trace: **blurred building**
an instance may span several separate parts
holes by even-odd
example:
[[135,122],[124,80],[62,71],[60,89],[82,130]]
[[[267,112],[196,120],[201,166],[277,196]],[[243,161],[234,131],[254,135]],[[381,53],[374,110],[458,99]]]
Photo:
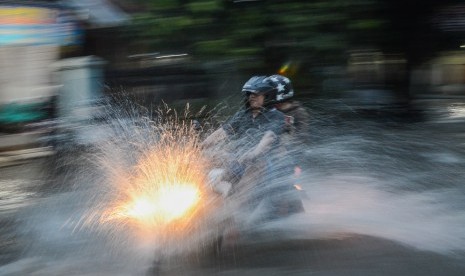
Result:
[[77,43],[77,33],[74,28],[73,22],[67,21],[67,17],[62,15],[58,6],[44,3],[23,5],[12,4],[8,3],[0,4],[0,100],[0,123],[4,125],[39,119],[45,116],[40,108],[57,92],[52,81],[50,64],[59,58],[60,47]]
[[52,64],[63,57],[81,54],[86,41],[86,31],[90,29],[108,28],[124,24],[129,19],[126,14],[107,1],[78,1],[69,0],[65,1],[0,1],[0,127],[4,129],[13,128],[26,122],[36,121],[52,116],[54,108],[53,100],[59,91],[59,83],[54,78]]

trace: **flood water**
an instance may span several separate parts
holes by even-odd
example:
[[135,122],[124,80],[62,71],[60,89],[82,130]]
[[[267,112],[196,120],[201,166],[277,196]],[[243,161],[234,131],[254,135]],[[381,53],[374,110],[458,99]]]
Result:
[[[312,125],[312,142],[301,150],[306,158],[301,164],[303,172],[299,180],[307,195],[304,202],[306,212],[259,227],[254,236],[246,238],[219,256],[199,253],[174,257],[157,256],[154,250],[157,240],[140,242],[122,229],[104,229],[92,224],[89,228],[80,219],[100,205],[95,203],[105,199],[108,192],[101,174],[94,164],[97,150],[90,148],[65,152],[51,158],[31,160],[25,164],[0,168],[0,238],[0,275],[438,275],[465,275],[465,187],[465,128],[461,123],[433,122],[376,121],[359,118],[347,120],[335,119],[316,113]],[[130,147],[127,142],[136,140],[140,144],[146,136],[129,131],[139,117],[119,124],[122,128],[116,143],[111,144],[113,151],[104,157],[110,169],[124,167],[127,160],[121,160],[130,149],[121,149],[113,146]],[[138,124],[140,130],[148,125]]]

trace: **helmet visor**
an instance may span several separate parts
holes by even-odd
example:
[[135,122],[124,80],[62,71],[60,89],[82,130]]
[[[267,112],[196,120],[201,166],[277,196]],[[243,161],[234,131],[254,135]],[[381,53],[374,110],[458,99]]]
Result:
[[257,95],[261,93],[260,91],[254,90],[242,90],[242,91],[246,96],[250,96],[251,94],[255,94]]

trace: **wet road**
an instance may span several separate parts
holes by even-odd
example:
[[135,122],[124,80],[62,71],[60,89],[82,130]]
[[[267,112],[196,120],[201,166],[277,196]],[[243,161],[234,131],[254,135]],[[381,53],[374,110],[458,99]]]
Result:
[[[264,242],[242,244],[214,259],[203,256],[163,261],[157,272],[162,275],[456,275],[465,275],[465,200],[465,125],[459,122],[447,123],[431,122],[409,123],[352,120],[342,123],[315,120],[313,142],[306,150],[307,162],[303,184],[311,197],[306,203],[307,215],[280,225],[280,229],[298,229],[296,236],[270,239]],[[78,155],[66,156],[66,165],[62,160],[38,159],[19,165],[0,168],[0,241],[0,275],[144,275],[148,268],[128,270],[81,246],[82,238],[69,243],[46,243],[48,237],[35,229],[47,215],[34,207],[53,205],[56,199],[66,197],[71,186],[77,185],[74,167],[85,166],[86,162],[80,163]],[[60,235],[67,216],[59,216],[61,206],[57,206],[53,216],[64,220],[56,219],[56,235]],[[73,246],[80,251],[79,258],[72,260],[57,253],[73,251]],[[58,250],[47,248],[51,244],[55,247],[64,246]]]

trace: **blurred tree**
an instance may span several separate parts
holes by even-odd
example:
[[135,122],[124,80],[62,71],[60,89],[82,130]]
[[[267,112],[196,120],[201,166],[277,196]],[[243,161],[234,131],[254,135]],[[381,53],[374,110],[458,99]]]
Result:
[[297,52],[312,50],[317,55],[326,52],[342,51],[348,48],[351,35],[362,32],[368,32],[372,34],[382,26],[382,20],[378,19],[376,12],[380,10],[378,0],[328,1],[278,0],[258,1],[202,0],[158,0],[147,3],[149,7],[146,13],[136,16],[134,26],[138,30],[137,35],[158,50],[179,49],[189,50],[206,58],[226,55],[231,56],[246,56],[263,54],[263,48],[268,46],[283,45]]
[[383,42],[382,30],[386,25],[383,20],[381,0],[323,1],[291,0],[245,1],[219,0],[153,0],[147,2],[146,12],[137,15],[128,34],[148,51],[171,53],[176,52],[186,52],[202,61],[223,60],[236,60],[241,68],[255,72],[274,73],[281,69],[281,73],[292,73],[291,67],[301,76],[306,79],[324,65],[340,64],[345,62],[347,50],[355,48],[366,47],[372,48]]

